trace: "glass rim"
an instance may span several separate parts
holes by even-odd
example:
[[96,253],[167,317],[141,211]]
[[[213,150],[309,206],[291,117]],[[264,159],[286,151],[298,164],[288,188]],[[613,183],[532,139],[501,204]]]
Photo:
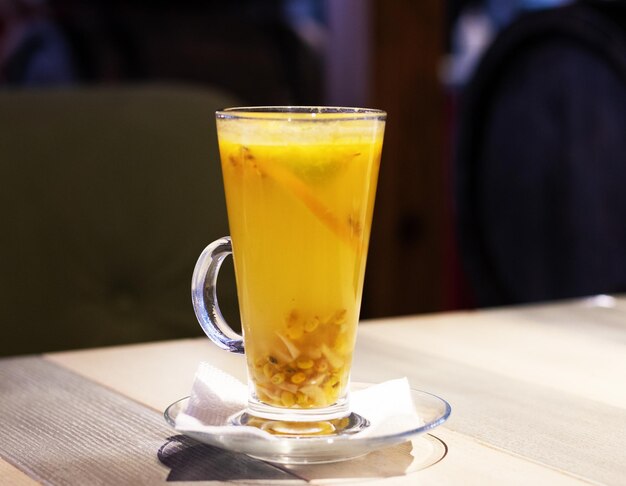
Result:
[[[387,114],[384,110],[369,108],[334,106],[276,106],[269,105],[265,106],[250,106],[232,107],[221,109],[216,112],[216,118],[223,119],[289,121],[315,121],[376,120],[385,121]],[[288,116],[294,114],[294,119]],[[317,115],[324,115],[318,118]]]

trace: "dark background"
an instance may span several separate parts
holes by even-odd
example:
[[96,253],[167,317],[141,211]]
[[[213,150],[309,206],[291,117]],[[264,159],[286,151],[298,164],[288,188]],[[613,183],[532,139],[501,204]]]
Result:
[[[147,83],[177,83],[218,88],[247,104],[321,104],[370,106],[386,110],[389,115],[384,147],[363,306],[363,318],[438,311],[471,307],[475,304],[459,262],[452,195],[452,164],[459,95],[472,72],[472,67],[497,31],[524,9],[525,2],[412,0],[156,0],[1,0],[0,5],[0,81],[6,89],[46,88]],[[16,20],[33,29],[29,41],[12,47],[9,33]]]

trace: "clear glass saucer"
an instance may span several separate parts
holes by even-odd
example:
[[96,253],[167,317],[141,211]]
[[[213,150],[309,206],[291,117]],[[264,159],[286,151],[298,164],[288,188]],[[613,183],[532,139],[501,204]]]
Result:
[[[234,452],[242,453],[261,460],[283,464],[312,464],[338,462],[356,458],[377,450],[402,443],[431,430],[445,422],[451,413],[451,407],[444,399],[424,391],[411,390],[411,395],[416,412],[423,421],[423,425],[389,434],[382,430],[362,435],[358,433],[342,435],[297,437],[291,436],[280,437],[272,441],[256,438],[216,434],[201,432],[188,432],[187,435],[201,442]],[[186,408],[189,396],[172,403],[164,412],[165,420],[174,428],[177,415]],[[354,383],[351,388],[354,392],[372,385]],[[223,426],[237,426],[225,422]]]

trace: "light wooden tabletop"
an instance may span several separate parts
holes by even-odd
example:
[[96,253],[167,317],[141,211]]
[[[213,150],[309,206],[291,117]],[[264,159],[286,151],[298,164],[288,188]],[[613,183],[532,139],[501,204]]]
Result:
[[201,361],[208,361],[243,379],[243,357],[221,351],[204,338],[0,359],[0,484],[157,484],[172,481],[188,481],[192,484],[329,484],[342,483],[446,485],[531,484],[626,484],[626,297],[601,297],[561,303],[378,320],[361,323],[352,379],[371,383],[407,375],[413,387],[440,395],[452,404],[452,416],[446,424],[410,442],[342,464],[301,467],[280,467],[187,440],[166,425],[161,413],[170,403],[189,394],[195,370]]

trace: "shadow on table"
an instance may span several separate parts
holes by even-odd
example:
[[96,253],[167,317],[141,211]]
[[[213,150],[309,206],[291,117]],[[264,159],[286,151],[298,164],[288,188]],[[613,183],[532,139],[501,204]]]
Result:
[[200,443],[183,435],[171,436],[158,452],[158,460],[171,469],[166,481],[208,481],[231,480],[267,480],[282,481],[330,479],[357,480],[403,476],[429,467],[443,459],[447,453],[447,446],[439,439],[431,435],[422,436],[412,441],[371,453],[366,456],[345,462],[316,465],[305,465],[291,466],[270,464],[250,457],[244,454],[232,452],[212,446]]
[[158,460],[171,469],[166,481],[208,481],[254,479],[266,479],[270,480],[293,479],[293,476],[271,465],[239,453],[230,452],[216,447],[200,443],[183,435],[168,437],[168,441],[158,450]]

